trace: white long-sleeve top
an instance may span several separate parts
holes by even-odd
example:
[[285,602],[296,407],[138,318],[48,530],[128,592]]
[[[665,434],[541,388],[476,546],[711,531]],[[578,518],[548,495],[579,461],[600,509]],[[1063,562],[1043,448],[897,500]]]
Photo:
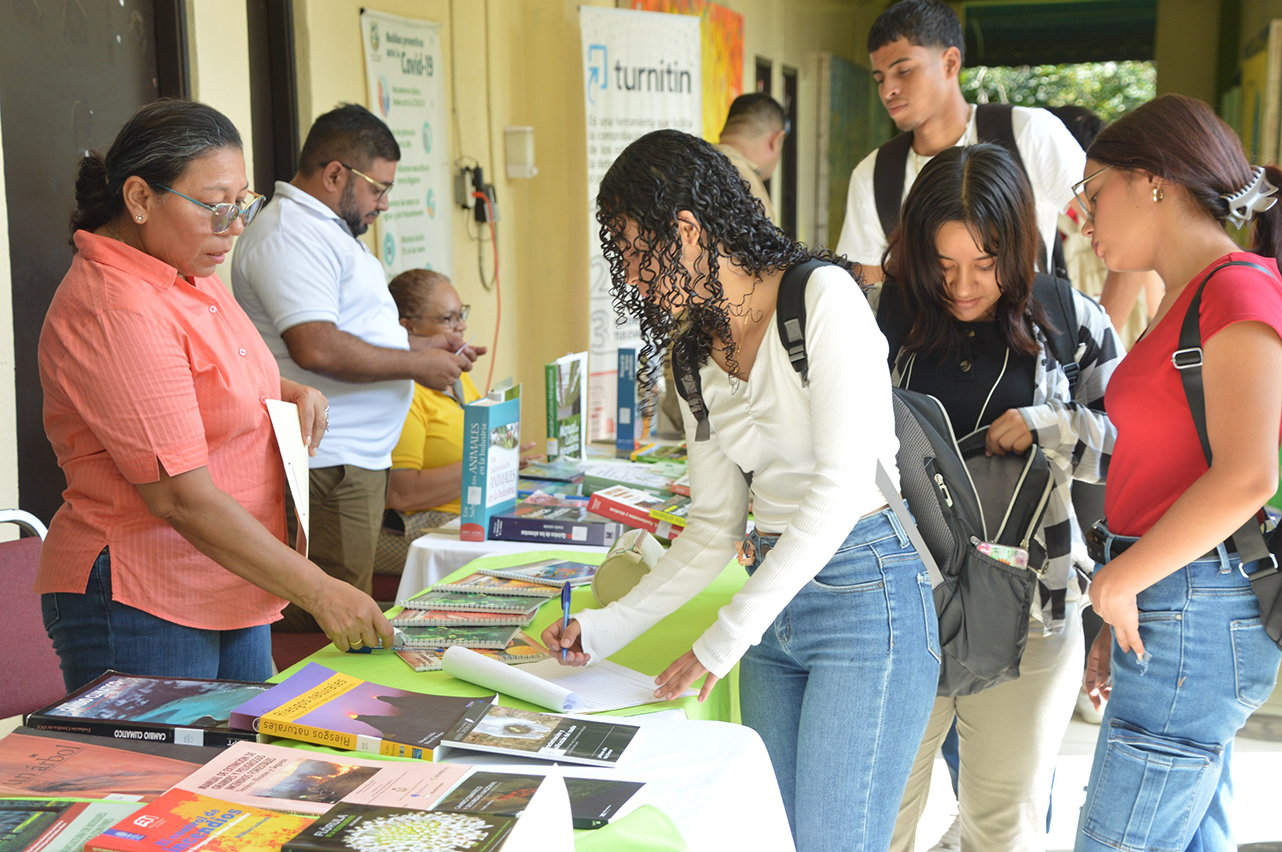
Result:
[[873,479],[878,458],[897,481],[895,433],[886,342],[861,291],[846,271],[827,265],[812,272],[806,286],[806,346],[809,359],[808,388],[791,365],[772,317],[747,381],[735,382],[711,358],[701,371],[702,389],[711,427],[709,440],[695,441],[695,422],[683,400],[681,407],[687,438],[692,500],[686,530],[631,593],[603,609],[579,612],[583,648],[595,661],[611,655],[698,594],[725,568],[744,532],[749,494],[744,472],[752,473],[752,494],[757,530],[782,535],[759,567],[692,647],[700,663],[716,676],[725,676],[793,597],[831,559],[860,517],[886,504]]

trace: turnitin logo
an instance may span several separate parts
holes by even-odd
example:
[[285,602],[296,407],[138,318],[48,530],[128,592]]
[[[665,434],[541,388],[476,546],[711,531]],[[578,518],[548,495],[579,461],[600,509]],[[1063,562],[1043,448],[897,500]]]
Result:
[[589,103],[595,104],[594,90],[607,88],[608,76],[608,51],[606,46],[601,44],[594,44],[589,46],[587,63],[588,71],[587,92]]
[[594,92],[611,88],[611,76],[613,80],[613,89],[621,91],[638,91],[652,93],[693,93],[693,79],[690,71],[682,68],[677,64],[660,61],[657,66],[625,65],[618,59],[611,65],[608,58],[608,50],[605,45],[594,44],[589,46],[587,60],[587,94],[589,103],[595,104]]

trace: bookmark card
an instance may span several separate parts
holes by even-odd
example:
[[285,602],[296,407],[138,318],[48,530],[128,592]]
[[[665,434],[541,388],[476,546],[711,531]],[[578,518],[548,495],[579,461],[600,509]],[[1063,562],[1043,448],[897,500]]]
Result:
[[297,538],[294,544],[296,550],[306,557],[308,553],[309,519],[309,454],[302,438],[298,407],[293,403],[268,398],[266,405],[280,450],[286,480],[293,502],[298,522]]

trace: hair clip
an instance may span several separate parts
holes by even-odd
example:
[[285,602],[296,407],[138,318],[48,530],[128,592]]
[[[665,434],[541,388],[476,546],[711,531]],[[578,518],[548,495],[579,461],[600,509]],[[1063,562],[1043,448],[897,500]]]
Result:
[[1279,189],[1268,181],[1264,167],[1255,167],[1252,181],[1232,195],[1221,195],[1228,205],[1228,219],[1238,227],[1244,227],[1255,214],[1267,211],[1278,201],[1273,197]]

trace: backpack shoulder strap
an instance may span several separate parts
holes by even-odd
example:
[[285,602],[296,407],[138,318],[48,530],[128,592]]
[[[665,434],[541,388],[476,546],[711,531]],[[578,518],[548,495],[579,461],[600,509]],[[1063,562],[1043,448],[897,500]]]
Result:
[[776,306],[776,321],[781,342],[787,352],[794,370],[801,375],[803,386],[808,384],[808,359],[805,348],[805,323],[806,319],[805,288],[809,277],[815,269],[833,264],[813,258],[805,262],[792,266],[786,270],[781,281]]
[[911,325],[904,307],[902,297],[902,290],[894,279],[887,278],[883,281],[875,319],[888,344],[888,364],[893,371],[898,354],[911,330]]
[[1022,170],[1027,171],[1016,143],[1013,126],[1013,105],[1002,103],[976,105],[976,134],[979,141],[1000,144],[1012,155]]
[[1065,279],[1039,273],[1034,278],[1033,295],[1044,311],[1048,324],[1042,328],[1051,351],[1068,378],[1071,395],[1075,395],[1080,368],[1076,360],[1078,341],[1078,320],[1072,287]]
[[899,222],[899,215],[903,197],[907,159],[914,135],[910,131],[897,135],[877,149],[874,164],[873,186],[876,209],[884,234],[888,237]]
[[670,349],[669,356],[672,360],[674,382],[677,392],[686,402],[696,422],[696,441],[707,441],[710,436],[710,428],[706,406],[702,397],[701,377],[698,370],[690,370],[672,354]]

